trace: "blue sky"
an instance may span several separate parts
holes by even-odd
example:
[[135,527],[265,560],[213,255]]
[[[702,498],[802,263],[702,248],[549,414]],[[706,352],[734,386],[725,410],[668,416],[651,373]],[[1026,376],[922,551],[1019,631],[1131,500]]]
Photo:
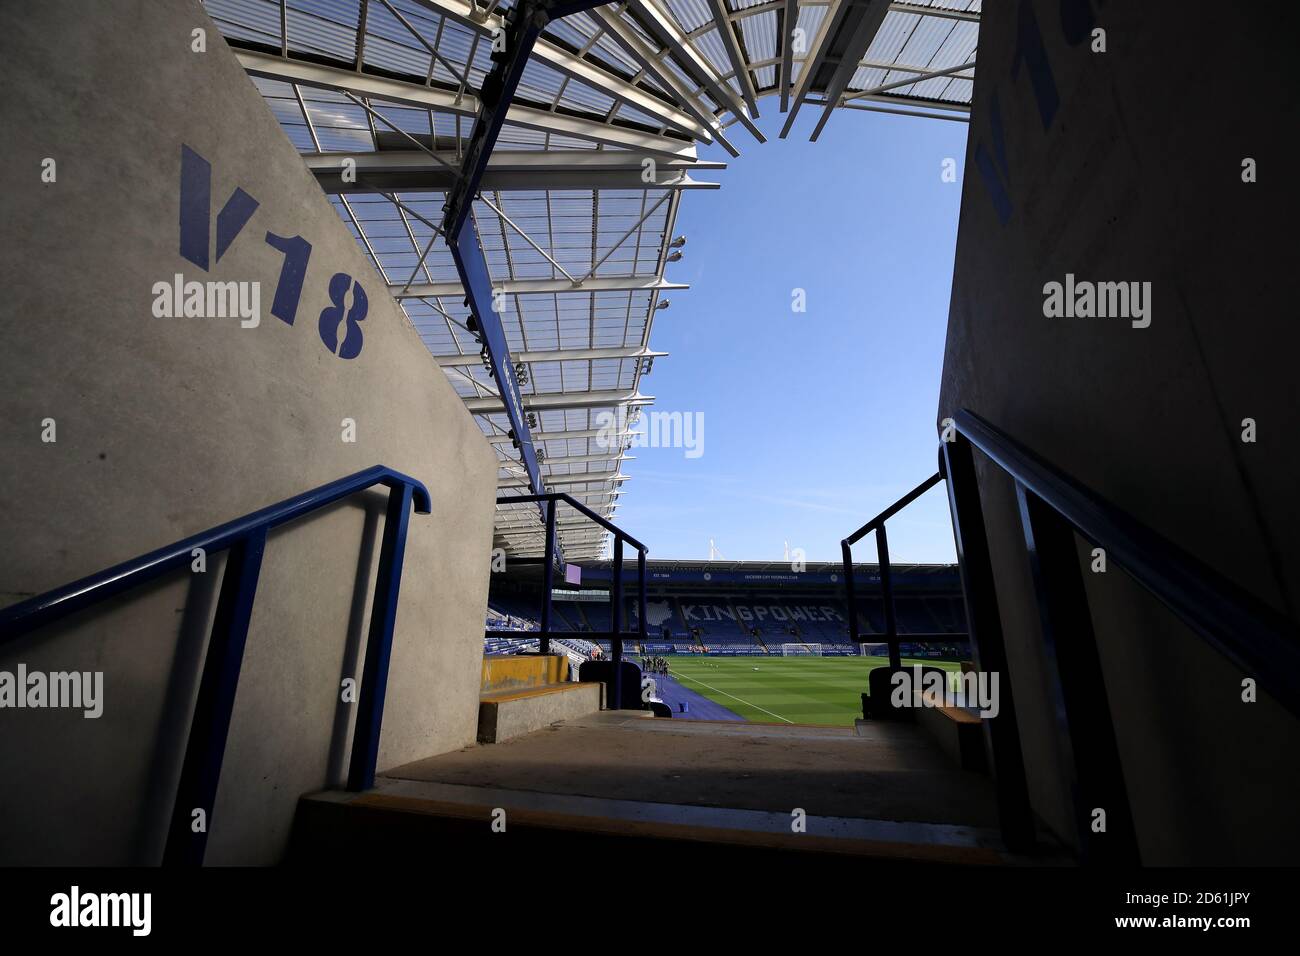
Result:
[[[671,308],[657,313],[651,345],[672,354],[657,360],[641,391],[656,396],[655,411],[703,412],[703,455],[688,459],[681,448],[635,448],[616,522],[647,543],[654,558],[707,558],[710,537],[727,560],[780,560],[784,544],[805,550],[807,560],[838,560],[840,539],[936,470],[936,415],[965,152],[966,124],[857,111],[836,111],[816,144],[806,138],[819,110],[807,108],[786,140],[777,138],[783,117],[774,98],[760,101],[765,145],[735,126],[728,134],[743,155],[733,159],[716,146],[700,150],[700,157],[727,161],[730,168],[706,174],[723,188],[684,196],[676,232],[687,237],[683,260],[668,265],[667,276],[692,288],[670,294]],[[889,523],[891,559],[907,561],[953,561],[954,549],[943,489],[939,486]],[[941,181],[942,162],[949,157],[957,162],[957,183]],[[791,311],[793,289],[806,289],[806,313]],[[860,560],[875,561],[871,537],[854,552]]]

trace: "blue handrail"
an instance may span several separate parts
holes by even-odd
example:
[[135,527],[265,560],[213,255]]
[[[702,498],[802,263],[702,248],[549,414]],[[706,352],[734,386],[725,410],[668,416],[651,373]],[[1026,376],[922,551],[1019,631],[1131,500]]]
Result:
[[[851,640],[854,645],[860,644],[860,632],[857,608],[852,546],[871,532],[875,531],[885,627],[884,635],[887,645],[891,669],[901,668],[901,654],[892,584],[892,567],[889,554],[886,521],[892,517],[943,479],[942,473],[936,473],[923,481],[896,501],[875,517],[841,541],[842,563]],[[917,635],[908,635],[916,640]]]
[[195,548],[210,553],[224,550],[259,527],[268,530],[287,523],[349,495],[378,484],[397,490],[406,484],[415,490],[415,508],[418,513],[427,514],[431,508],[429,494],[421,482],[386,467],[375,466],[226,523],[40,595],[0,609],[0,646],[66,615],[130,589],[191,562]]
[[[543,600],[540,610],[539,631],[526,633],[538,635],[540,653],[547,654],[550,649],[553,575],[557,554],[556,516],[557,504],[563,502],[614,535],[613,571],[610,594],[611,629],[609,633],[613,666],[612,691],[613,709],[622,707],[622,661],[623,639],[623,551],[625,542],[636,550],[638,569],[638,623],[634,636],[643,644],[647,638],[646,609],[646,565],[648,547],[567,493],[550,492],[541,494],[497,497],[497,504],[544,503],[543,513],[546,531],[543,577]],[[494,637],[494,631],[486,630],[486,637]]]
[[[1003,838],[1009,847],[1027,849],[1036,843],[1013,693],[1016,684],[1008,665],[974,453],[976,449],[1014,482],[1021,526],[1039,616],[1049,698],[1063,749],[1080,853],[1084,860],[1132,865],[1141,860],[1075,536],[1103,549],[1108,559],[1163,604],[1191,630],[1274,697],[1291,715],[1300,716],[1300,635],[1294,623],[1218,572],[1114,505],[967,408],[954,414],[952,436],[941,442],[938,471],[842,542],[848,600],[853,603],[851,544],[874,530],[877,534],[887,615],[890,607],[885,521],[925,491],[946,479],[965,600],[968,633],[979,669],[1002,674],[1000,715],[988,721]],[[1107,831],[1094,831],[1090,814],[1099,806],[1107,809]],[[891,667],[901,665],[891,642]]]
[[1109,557],[1191,629],[1246,674],[1252,676],[1295,716],[1300,716],[1300,634],[1291,621],[1221,574],[1073,479],[970,410],[962,409],[955,416],[956,429],[1026,490],[1046,504],[1088,541],[1104,548]]
[[[1135,866],[1141,856],[1086,587],[1079,559],[1075,534],[1101,549],[1110,560],[1176,615],[1191,630],[1251,678],[1294,715],[1300,714],[1300,637],[1293,623],[1233,582],[1091,490],[967,408],[954,415],[954,439],[940,443],[967,599],[969,627],[974,645],[990,659],[979,666],[1004,671],[1007,663],[973,457],[975,448],[1013,480],[1024,543],[1041,624],[1041,646],[1048,669],[1048,694],[1065,762],[1076,838],[1084,861]],[[1014,675],[1007,676],[1002,710],[994,725],[1001,723],[1000,765],[1011,769],[1010,786],[999,785],[999,800],[1024,808],[1018,815],[1029,821],[1022,756],[1015,732]],[[1096,807],[1106,808],[1106,830],[1095,830],[1092,815]]]
[[205,852],[252,609],[268,531],[377,484],[390,489],[360,691],[361,706],[354,732],[347,788],[356,792],[373,786],[407,530],[411,511],[430,514],[431,499],[423,483],[386,467],[375,466],[0,610],[0,647],[17,640],[38,628],[191,563],[197,548],[208,554],[225,550],[229,555],[223,575],[164,854],[163,864],[202,864]]

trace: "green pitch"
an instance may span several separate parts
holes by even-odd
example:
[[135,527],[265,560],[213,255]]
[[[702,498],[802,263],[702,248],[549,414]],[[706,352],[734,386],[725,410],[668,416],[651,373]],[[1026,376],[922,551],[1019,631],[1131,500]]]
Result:
[[[670,673],[686,687],[720,704],[748,720],[763,722],[851,726],[861,715],[861,694],[866,692],[869,670],[889,664],[885,657],[721,657],[681,655],[669,658]],[[959,662],[905,659],[903,665],[926,664],[954,672],[960,672]]]

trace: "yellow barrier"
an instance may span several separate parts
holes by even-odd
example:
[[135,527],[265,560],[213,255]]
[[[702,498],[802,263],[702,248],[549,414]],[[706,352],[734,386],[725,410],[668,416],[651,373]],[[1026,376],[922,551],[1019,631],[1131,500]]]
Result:
[[519,690],[563,682],[567,678],[568,662],[563,655],[500,655],[502,656],[484,656],[481,674],[481,693],[494,693],[509,690]]

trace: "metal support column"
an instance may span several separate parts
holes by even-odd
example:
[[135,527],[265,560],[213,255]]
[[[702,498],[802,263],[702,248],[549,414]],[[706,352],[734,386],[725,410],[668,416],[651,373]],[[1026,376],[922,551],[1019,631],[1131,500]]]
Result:
[[855,647],[859,646],[860,638],[852,554],[850,542],[846,539],[841,542],[846,601],[849,616],[851,640]]
[[966,613],[967,629],[977,671],[998,676],[999,708],[997,716],[984,721],[997,798],[1001,834],[1006,847],[1019,853],[1034,848],[1036,837],[1019,734],[1012,677],[1009,668],[971,442],[959,433],[953,441],[941,443],[942,470],[947,479],[947,490]]
[[267,535],[265,527],[260,527],[230,547],[211,631],[163,858],[164,865],[202,865],[211,826],[225,750]]
[[623,623],[622,601],[623,595],[623,541],[621,537],[615,536],[611,591],[611,625],[612,635],[611,644],[614,667],[613,686],[613,709],[622,708],[622,671],[623,647],[622,641]]
[[[1065,519],[1017,480],[1016,489],[1025,542],[1041,618],[1043,642],[1052,679],[1050,687],[1066,752],[1074,756],[1063,763],[1071,771],[1070,788],[1079,853],[1085,863],[1132,867],[1140,863],[1135,831],[1077,548],[1075,532]],[[1104,829],[1097,829],[1102,818],[1097,811],[1104,811]]]
[[890,669],[901,669],[901,656],[897,631],[892,584],[892,579],[887,536],[885,525],[881,523],[876,529],[877,547],[884,611],[885,633],[888,646]]
[[552,615],[552,599],[555,558],[556,530],[555,532],[557,502],[553,499],[548,499],[545,504],[546,524],[546,537],[543,576],[543,598],[540,614],[540,637],[539,650],[541,654],[548,654],[550,650],[550,635]]
[[411,485],[405,485],[399,490],[391,490],[387,507],[360,690],[360,706],[354,732],[348,789],[354,792],[373,788],[378,755],[390,657],[413,493]]
[[638,595],[638,638],[643,654],[648,632],[646,601],[646,562],[647,556],[644,548],[639,548],[638,553],[638,584],[639,588]]
[[[610,0],[521,0],[508,12],[503,45],[491,53],[493,68],[484,78],[479,93],[480,106],[465,149],[465,157],[456,180],[447,193],[441,232],[452,254],[471,314],[467,327],[478,335],[488,354],[489,365],[510,426],[510,437],[518,450],[533,494],[543,494],[545,490],[513,361],[500,317],[493,307],[493,286],[471,210],[508,110],[538,37],[552,20],[603,5]],[[562,550],[552,534],[549,541],[562,561]]]

